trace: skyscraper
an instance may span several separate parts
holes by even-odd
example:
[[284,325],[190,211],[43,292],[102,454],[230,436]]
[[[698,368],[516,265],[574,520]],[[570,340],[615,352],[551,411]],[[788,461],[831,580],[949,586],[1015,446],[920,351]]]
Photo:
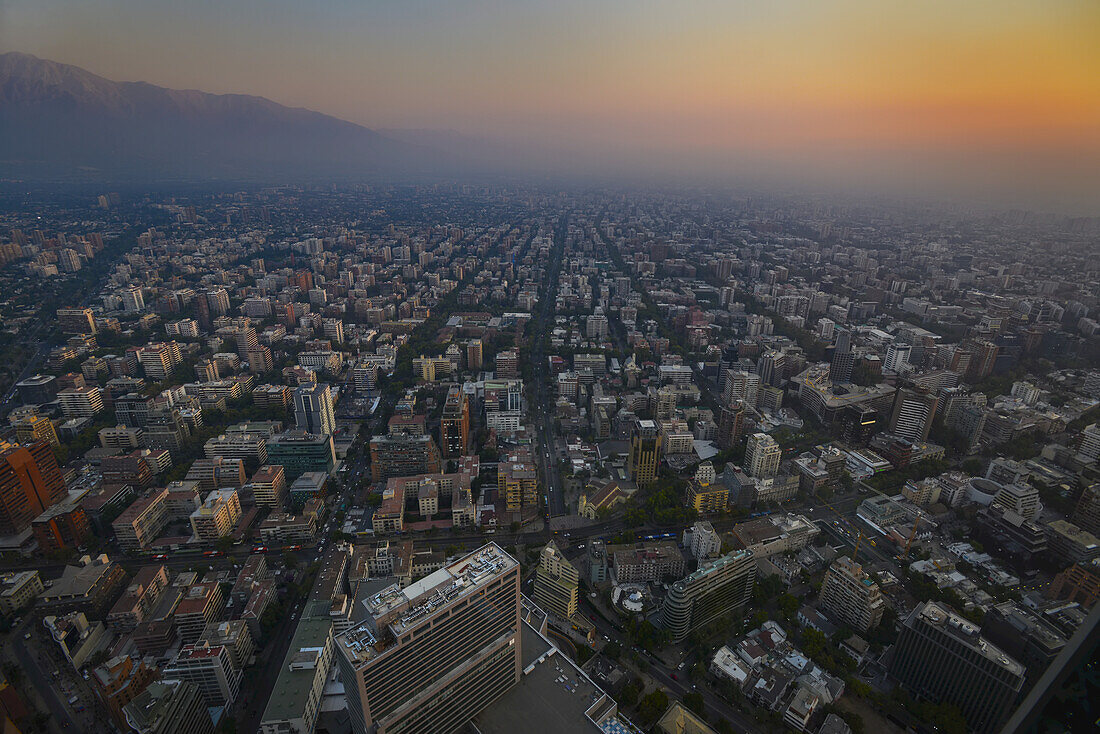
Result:
[[894,649],[890,673],[914,695],[938,703],[948,703],[958,706],[967,720],[969,730],[983,734],[994,732],[1009,713],[1023,685],[1025,674],[1024,666],[981,637],[978,627],[946,607],[934,602],[925,602],[914,608],[905,621]]
[[637,420],[631,433],[631,449],[628,467],[628,477],[640,486],[653,483],[656,479],[658,466],[661,455],[661,436],[656,422],[651,420]]
[[28,529],[34,519],[45,510],[66,497],[66,487],[49,442],[40,441],[29,445],[21,446],[0,442],[0,536],[16,535]]
[[534,601],[545,610],[554,614],[563,620],[569,620],[577,613],[579,593],[579,572],[563,555],[552,539],[542,550],[534,584]]
[[520,680],[522,668],[519,562],[492,542],[403,589],[393,584],[366,600],[367,620],[336,637],[336,659],[347,697],[352,730],[358,734],[444,734],[455,731]]
[[295,421],[297,429],[314,434],[335,434],[335,421],[330,388],[326,383],[313,384],[299,385],[294,392]]
[[890,420],[890,433],[912,442],[926,442],[938,405],[938,399],[935,395],[906,388],[897,390]]
[[664,601],[661,611],[661,626],[670,633],[673,642],[682,641],[694,630],[706,625],[721,616],[734,611],[746,605],[751,597],[756,570],[753,553],[747,550],[737,550],[714,560],[702,563],[696,571],[674,583]]

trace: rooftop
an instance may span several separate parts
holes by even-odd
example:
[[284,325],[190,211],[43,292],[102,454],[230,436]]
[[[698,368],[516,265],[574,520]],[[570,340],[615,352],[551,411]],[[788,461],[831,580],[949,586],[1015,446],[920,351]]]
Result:
[[347,656],[358,663],[362,663],[383,652],[404,632],[420,623],[425,617],[439,609],[451,606],[518,565],[517,561],[494,543],[489,544],[432,573],[403,589],[394,583],[364,601],[369,616],[364,622],[336,637],[336,644],[344,649]]

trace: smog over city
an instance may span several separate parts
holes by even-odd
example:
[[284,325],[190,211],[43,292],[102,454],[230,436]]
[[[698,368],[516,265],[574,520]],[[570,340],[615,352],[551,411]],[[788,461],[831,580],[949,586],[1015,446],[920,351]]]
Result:
[[864,0],[504,1],[258,0],[0,0],[0,730],[7,734],[390,734],[1018,733],[1087,731],[1095,726],[1100,507],[1100,5],[1084,0],[886,3]]

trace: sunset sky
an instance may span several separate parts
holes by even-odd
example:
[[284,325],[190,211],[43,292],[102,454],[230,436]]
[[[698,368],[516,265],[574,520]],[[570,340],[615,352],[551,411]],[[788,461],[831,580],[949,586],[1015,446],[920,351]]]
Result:
[[878,0],[629,2],[624,0],[475,2],[415,0],[186,0],[0,0],[0,47],[78,65],[114,80],[145,80],[165,86],[263,95],[284,104],[308,107],[375,128],[433,128],[553,150],[649,162],[656,167],[679,161],[716,170],[739,161],[797,171],[800,164],[819,172],[843,160],[848,166],[872,167],[876,161],[952,161],[988,177],[1019,176],[1070,187],[1089,187],[1100,164],[1100,3],[1095,0],[994,0],[897,2]]

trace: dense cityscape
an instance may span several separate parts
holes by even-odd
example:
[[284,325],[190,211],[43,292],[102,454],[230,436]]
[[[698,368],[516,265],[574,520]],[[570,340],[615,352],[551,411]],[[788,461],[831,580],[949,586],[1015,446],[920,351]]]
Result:
[[3,732],[350,734],[400,732],[539,733],[916,732],[1085,731],[1095,724],[1094,648],[1100,586],[1100,221],[1089,218],[884,202],[854,204],[698,190],[466,185],[341,185],[5,190],[0,207],[0,400],[0,728]]

